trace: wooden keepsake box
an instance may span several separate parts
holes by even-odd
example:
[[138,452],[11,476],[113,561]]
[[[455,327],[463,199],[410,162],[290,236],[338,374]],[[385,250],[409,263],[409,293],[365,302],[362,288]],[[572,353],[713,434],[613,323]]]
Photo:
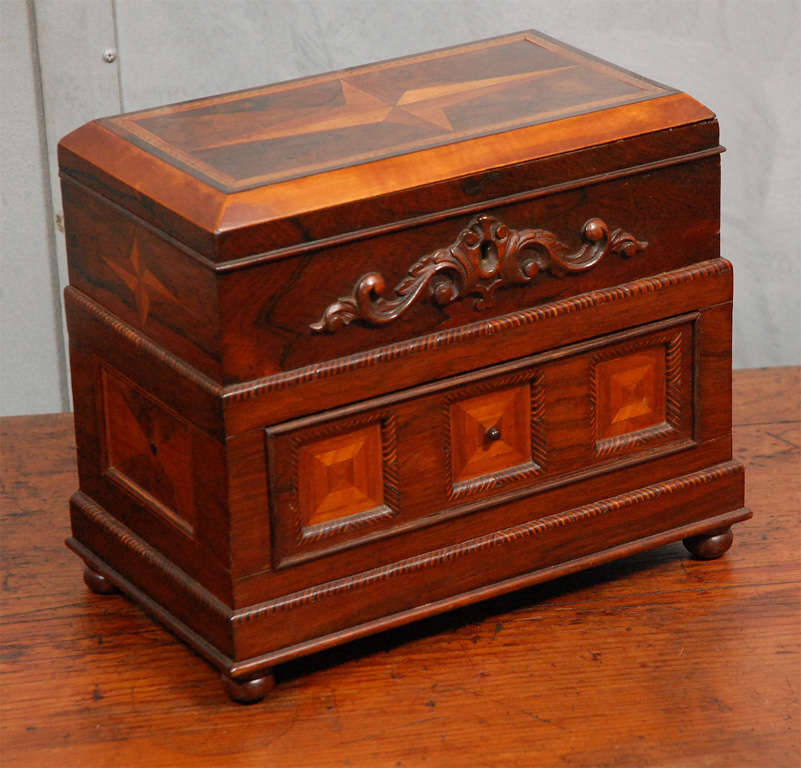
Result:
[[65,137],[59,146],[70,282],[66,294],[80,487],[71,500],[72,536],[67,543],[87,563],[86,582],[99,593],[119,588],[219,668],[233,699],[258,700],[270,685],[273,665],[350,639],[681,538],[698,557],[717,557],[731,545],[731,524],[745,519],[742,467],[731,459],[731,265],[719,257],[719,142],[715,115],[687,95],[610,65],[534,32],[523,33],[315,77],[94,121]]

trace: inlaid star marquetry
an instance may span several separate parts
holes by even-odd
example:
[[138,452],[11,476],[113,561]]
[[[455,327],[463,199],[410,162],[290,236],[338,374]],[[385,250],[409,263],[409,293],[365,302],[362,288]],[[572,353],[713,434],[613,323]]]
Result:
[[134,300],[139,321],[143,326],[148,318],[150,309],[152,295],[176,303],[177,299],[145,264],[140,249],[139,238],[135,235],[129,256],[130,267],[111,260],[107,260],[108,265],[123,281],[133,294]]
[[455,130],[446,112],[447,107],[481,98],[486,91],[497,91],[557,72],[574,68],[574,64],[544,70],[452,83],[441,83],[423,88],[405,90],[395,99],[372,94],[341,78],[338,82],[344,101],[340,107],[323,106],[303,109],[293,108],[279,109],[251,114],[251,129],[243,136],[238,115],[216,117],[213,130],[214,142],[205,141],[192,147],[196,151],[216,149],[221,147],[380,123],[385,121],[408,125],[415,117],[445,131]]
[[109,118],[104,124],[139,146],[224,191],[233,192],[446,145],[665,95],[667,89],[526,31],[501,38],[180,104]]

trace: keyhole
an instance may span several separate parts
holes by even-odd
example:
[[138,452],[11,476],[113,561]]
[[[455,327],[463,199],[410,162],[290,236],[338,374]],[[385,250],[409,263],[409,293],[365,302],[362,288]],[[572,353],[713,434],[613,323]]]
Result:
[[498,264],[498,255],[495,243],[491,241],[482,241],[480,248],[480,270],[483,276],[488,277],[493,275],[497,268]]

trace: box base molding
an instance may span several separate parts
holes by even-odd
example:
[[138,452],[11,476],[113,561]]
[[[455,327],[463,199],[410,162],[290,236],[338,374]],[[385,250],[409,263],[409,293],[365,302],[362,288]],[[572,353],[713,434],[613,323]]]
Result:
[[[710,559],[722,555],[732,543],[731,526],[753,516],[747,507],[733,510],[688,523],[555,564],[540,568],[383,616],[258,655],[237,659],[217,647],[96,554],[82,542],[73,537],[67,538],[66,545],[83,559],[89,570],[85,578],[91,589],[105,595],[116,588],[135,602],[148,614],[185,642],[221,672],[226,690],[232,699],[245,703],[260,700],[272,686],[272,668],[276,665],[372,634],[539,583],[554,579],[682,539],[691,554],[701,559]],[[217,617],[229,632],[239,616],[246,616],[255,606],[222,612],[218,603]],[[706,475],[715,467],[684,476],[685,480]],[[164,557],[154,552],[150,559],[154,563]],[[645,488],[633,493],[649,491]],[[195,584],[195,591],[203,588]]]

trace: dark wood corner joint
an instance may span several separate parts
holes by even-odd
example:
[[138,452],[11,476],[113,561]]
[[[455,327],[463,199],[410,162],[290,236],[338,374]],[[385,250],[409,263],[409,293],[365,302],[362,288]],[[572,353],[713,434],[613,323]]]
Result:
[[438,305],[443,307],[471,295],[475,296],[474,306],[478,310],[493,307],[495,290],[533,281],[540,272],[547,272],[556,277],[588,271],[611,252],[627,258],[646,248],[648,244],[622,229],[611,231],[602,219],[594,217],[586,221],[581,232],[583,243],[574,253],[552,232],[542,229],[513,229],[492,215],[480,214],[472,219],[451,245],[423,256],[414,263],[388,297],[384,275],[378,272],[368,272],[357,281],[350,296],[342,297],[327,306],[319,320],[310,326],[313,332],[333,332],[357,319],[376,327],[398,320],[418,299],[427,294]]

